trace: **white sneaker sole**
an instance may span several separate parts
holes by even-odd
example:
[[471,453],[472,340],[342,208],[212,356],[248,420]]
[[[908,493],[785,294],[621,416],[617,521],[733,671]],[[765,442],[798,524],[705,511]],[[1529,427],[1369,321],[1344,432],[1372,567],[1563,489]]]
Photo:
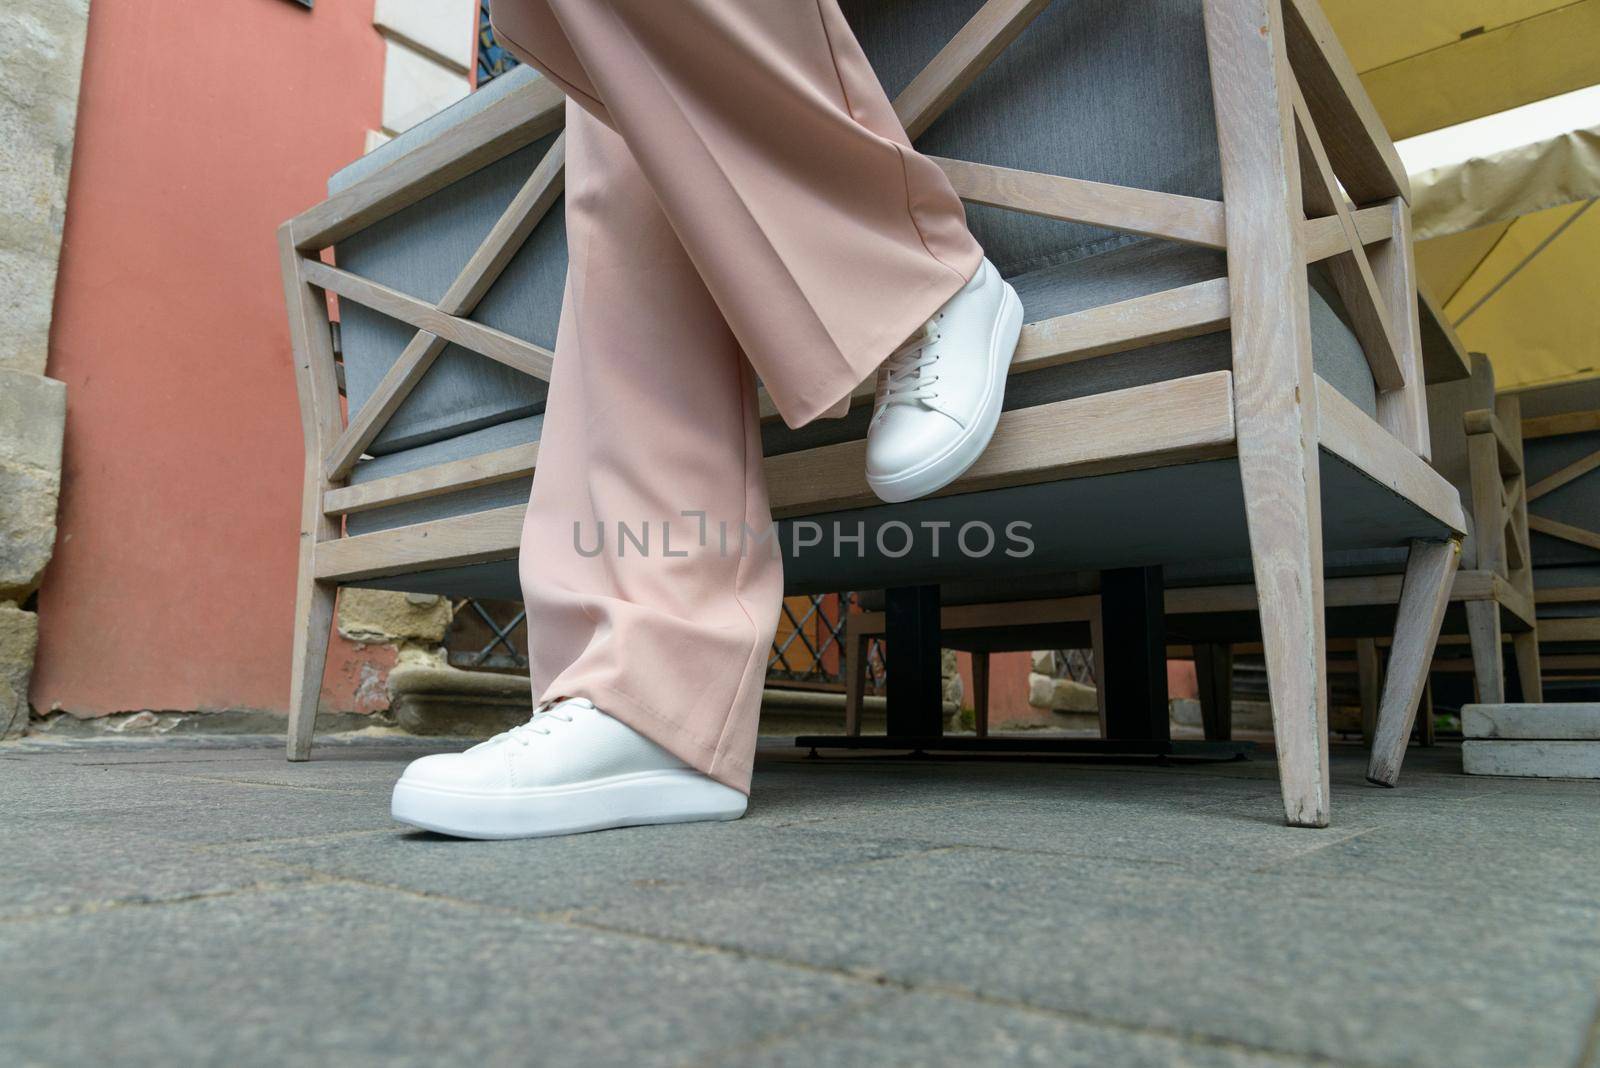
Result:
[[741,818],[748,804],[745,794],[690,770],[665,770],[610,777],[566,786],[497,791],[459,791],[402,780],[394,788],[390,810],[394,819],[411,826],[461,838],[482,839],[507,839],[563,835],[623,827]]
[[868,484],[880,499],[889,503],[900,503],[924,497],[945,487],[965,473],[981,456],[992,438],[1000,415],[1009,368],[1019,340],[1023,316],[1023,307],[1013,288],[1005,283],[1001,307],[992,330],[988,355],[989,381],[977,417],[943,450],[918,465],[887,476],[867,475]]

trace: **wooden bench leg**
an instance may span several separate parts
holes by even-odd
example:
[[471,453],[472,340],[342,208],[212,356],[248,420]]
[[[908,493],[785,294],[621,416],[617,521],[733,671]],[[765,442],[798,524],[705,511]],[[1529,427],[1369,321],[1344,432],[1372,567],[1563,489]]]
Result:
[[1207,741],[1231,741],[1231,704],[1233,673],[1233,659],[1230,645],[1212,643],[1194,645],[1195,662],[1204,736]]
[[1378,710],[1382,684],[1381,658],[1375,639],[1363,638],[1356,641],[1358,685],[1361,715],[1361,727],[1363,743],[1369,747],[1373,744],[1378,717]]
[[309,759],[331,634],[337,587],[302,576],[297,593],[287,745],[287,758],[292,761],[304,761]]
[[1412,543],[1404,577],[1396,625],[1369,764],[1368,781],[1390,787],[1396,783],[1419,704],[1423,697],[1438,636],[1460,557],[1459,541]]
[[337,586],[314,580],[316,545],[339,538],[341,531],[340,519],[322,512],[323,493],[330,485],[320,468],[331,444],[339,437],[343,424],[325,292],[306,282],[303,272],[308,262],[297,250],[290,224],[283,224],[277,233],[304,436],[304,466],[298,548],[298,571],[286,747],[289,761],[308,760],[332,629]]
[[985,651],[971,653],[972,662],[973,696],[975,731],[977,738],[987,738],[989,731],[990,668],[990,653]]
[[1466,602],[1466,607],[1478,703],[1499,704],[1505,702],[1505,691],[1500,607],[1497,602],[1490,600]]
[[1304,270],[1304,206],[1301,187],[1281,7],[1275,0],[1204,0],[1204,19],[1225,202],[1232,359],[1238,457],[1261,624],[1281,788],[1287,823],[1298,826],[1326,827],[1330,816],[1318,415],[1309,323],[1308,285]]
[[1519,678],[1521,700],[1526,703],[1540,703],[1544,700],[1542,689],[1542,674],[1540,662],[1537,630],[1513,635],[1513,646]]
[[[1252,502],[1251,536],[1273,728],[1286,821],[1292,826],[1327,827],[1330,813],[1330,779],[1328,757],[1326,666],[1318,503],[1297,499],[1273,504],[1256,496],[1290,472],[1272,473],[1263,469],[1245,480],[1247,502]],[[1271,528],[1258,516],[1274,511],[1293,529]],[[1278,466],[1276,457],[1259,456],[1261,468]],[[1241,468],[1249,467],[1241,451]]]

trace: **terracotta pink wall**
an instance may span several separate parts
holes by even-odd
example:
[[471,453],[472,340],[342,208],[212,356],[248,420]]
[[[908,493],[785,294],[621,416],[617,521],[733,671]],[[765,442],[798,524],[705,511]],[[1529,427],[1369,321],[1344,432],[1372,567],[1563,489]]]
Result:
[[[40,594],[41,640],[32,693],[34,707],[93,714],[135,709],[285,708],[288,683],[302,448],[274,236],[276,224],[323,198],[326,175],[362,153],[365,132],[380,123],[384,43],[371,25],[373,0],[321,0],[311,12],[288,0],[98,0],[92,5],[49,370],[69,386],[64,477],[57,550]],[[370,652],[337,641],[327,675],[331,708],[351,708]]]
[[[991,653],[989,689],[991,727],[998,730],[1014,723],[1028,723],[1038,718],[1039,712],[1028,703],[1032,656],[1031,652]],[[957,652],[957,669],[963,684],[963,707],[973,707],[975,699],[971,653]]]
[[1168,691],[1169,699],[1193,699],[1198,697],[1197,677],[1194,662],[1186,660],[1168,660],[1167,665]]

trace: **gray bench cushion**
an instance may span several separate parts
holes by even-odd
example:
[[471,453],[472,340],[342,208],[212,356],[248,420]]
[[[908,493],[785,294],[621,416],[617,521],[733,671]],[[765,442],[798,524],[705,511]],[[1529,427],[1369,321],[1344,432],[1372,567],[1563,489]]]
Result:
[[[553,136],[541,140],[447,187],[442,191],[340,242],[335,251],[338,265],[424,300],[438,301],[554,140]],[[546,385],[459,346],[450,345],[398,410],[368,451],[376,456],[542,411]],[[565,230],[558,201],[474,312],[474,320],[553,349],[566,271]],[[413,327],[348,301],[341,301],[341,336],[351,412],[358,410],[416,332]],[[329,193],[340,191],[538,75],[529,68],[519,68],[333,175]]]
[[[439,300],[550,143],[546,138],[452,185],[447,192],[419,203],[341,242],[336,253],[340,266],[424,300]],[[378,455],[538,412],[546,399],[546,384],[471,351],[450,344],[367,450]],[[534,231],[520,255],[515,257],[472,315],[474,320],[553,349],[566,269],[565,233],[558,205]],[[414,327],[345,300],[341,304],[341,333],[350,408],[356,412],[416,332]]]
[[[1048,317],[1218,276],[1226,270],[1221,253],[1155,241],[1144,241],[1091,257],[1075,260],[1016,279],[1029,320],[1036,319],[1035,307]],[[1230,367],[1230,335],[1226,332],[1061,366],[1017,377],[1008,389],[1007,410]],[[1371,415],[1376,411],[1373,384],[1362,351],[1336,309],[1337,297],[1319,274],[1314,273],[1311,306],[1316,370]],[[537,439],[542,418],[525,418],[362,462],[351,481],[364,481]],[[355,533],[525,502],[528,490],[524,480],[351,516],[349,530]],[[763,426],[764,448],[768,456],[863,437],[871,407],[859,405],[847,419],[819,421],[795,431],[774,420]]]
[[[544,417],[541,413],[476,430],[444,440],[372,458],[357,465],[349,481],[358,484],[450,461],[475,456],[537,441]],[[428,498],[393,507],[352,514],[347,519],[347,531],[352,535],[527,503],[531,488],[531,477],[484,485],[460,492]]]
[[[1059,0],[1048,5],[916,142],[928,154],[1212,199],[1222,194],[1200,0]],[[841,6],[890,97],[897,95],[982,5],[982,0],[841,0]],[[1055,221],[982,206],[968,208],[969,226],[1003,275],[1021,274],[1130,243],[1139,239],[1082,224]]]

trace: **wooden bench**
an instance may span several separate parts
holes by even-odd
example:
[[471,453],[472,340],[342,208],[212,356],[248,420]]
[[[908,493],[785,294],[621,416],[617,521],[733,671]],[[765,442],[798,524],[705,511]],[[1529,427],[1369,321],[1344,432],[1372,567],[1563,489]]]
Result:
[[[1247,559],[1253,569],[1272,694],[1284,812],[1292,825],[1325,826],[1329,813],[1323,552],[1396,547],[1409,553],[1382,712],[1375,777],[1393,781],[1468,525],[1456,490],[1426,464],[1429,445],[1405,171],[1315,0],[990,0],[964,21],[955,0],[896,5],[850,0],[844,6],[919,147],[938,158],[971,210],[972,229],[1022,294],[1028,315],[1004,414],[986,456],[938,497],[891,507],[877,504],[861,467],[869,385],[848,419],[791,431],[767,419],[767,473],[791,591],[892,588],[936,631],[938,583],[1042,570],[1112,574],[1138,595],[1128,620],[1160,601],[1159,567],[1196,559]],[[515,597],[515,556],[552,354],[547,292],[560,267],[561,98],[549,84],[524,72],[500,80],[343,172],[331,196],[278,231],[307,446],[289,748],[292,760],[308,756],[336,592],[343,585]],[[860,522],[870,539],[890,525],[979,521],[1028,522],[1037,548],[1026,560],[870,553],[851,559],[800,546],[800,522]],[[891,733],[924,730],[936,710],[891,699]],[[349,417],[343,416],[326,294],[338,298]],[[920,696],[929,671],[925,655],[904,652],[901,695]],[[1142,86],[1155,74],[1172,81],[1169,113],[1148,108]],[[1100,146],[1083,160],[1058,158],[1064,144]],[[463,241],[462,218],[480,219],[482,239]],[[1144,641],[1137,665],[1147,670],[1162,651]],[[521,289],[496,301],[496,281],[514,278]]]

